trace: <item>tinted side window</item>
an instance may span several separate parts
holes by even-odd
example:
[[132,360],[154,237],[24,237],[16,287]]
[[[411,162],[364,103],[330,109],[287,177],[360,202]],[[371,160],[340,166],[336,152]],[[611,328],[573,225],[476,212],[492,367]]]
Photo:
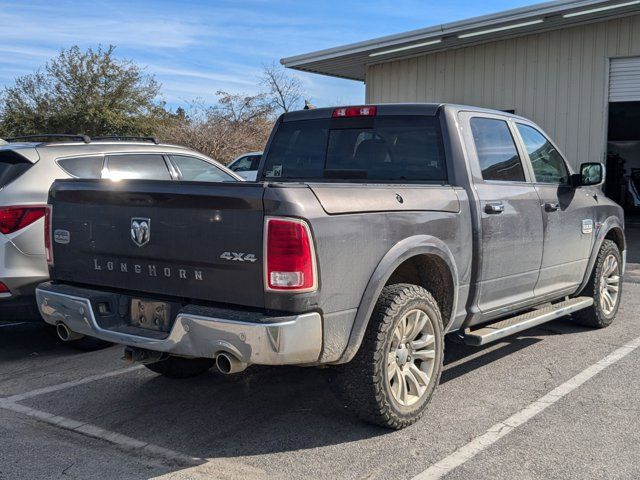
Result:
[[537,182],[560,184],[564,184],[568,183],[569,175],[565,162],[560,154],[547,139],[537,130],[527,125],[517,124],[517,127],[525,145],[530,158]]
[[509,128],[507,122],[502,120],[485,118],[472,118],[470,124],[484,181],[486,180],[525,182],[525,178],[522,163]]
[[221,182],[230,181],[236,181],[235,179],[214,165],[205,161],[194,157],[182,155],[172,155],[171,158],[180,172],[182,180],[191,181]]
[[171,177],[163,156],[156,154],[126,154],[122,155],[108,156],[108,172],[104,176],[105,178],[116,179],[142,179],[165,180],[170,180]]
[[104,158],[101,156],[93,156],[91,157],[83,157],[65,158],[58,160],[58,163],[62,169],[72,176],[81,178],[100,179],[102,170]]

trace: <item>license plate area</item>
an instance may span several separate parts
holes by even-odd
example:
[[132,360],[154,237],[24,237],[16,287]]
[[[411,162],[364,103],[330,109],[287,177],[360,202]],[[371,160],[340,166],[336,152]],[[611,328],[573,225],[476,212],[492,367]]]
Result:
[[131,311],[130,322],[131,326],[151,330],[166,332],[170,331],[171,317],[171,305],[166,302],[157,301],[135,298],[131,300]]

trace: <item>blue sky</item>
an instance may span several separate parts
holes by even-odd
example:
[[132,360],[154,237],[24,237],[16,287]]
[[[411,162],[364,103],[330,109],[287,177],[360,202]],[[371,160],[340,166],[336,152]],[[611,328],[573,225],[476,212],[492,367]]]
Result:
[[[254,93],[258,90],[257,79],[262,65],[278,62],[280,58],[391,34],[518,7],[537,2],[524,0],[447,1],[417,0],[378,1],[368,0],[241,0],[190,0],[174,1],[118,0],[106,1],[32,0],[10,1],[0,0],[0,86],[12,84],[16,76],[31,73],[61,49],[77,44],[82,47],[115,44],[119,56],[133,60],[142,65],[162,83],[164,100],[173,108],[195,99],[213,102],[217,89],[239,93]],[[302,80],[308,97],[318,106],[362,102],[364,98],[363,83],[330,78],[312,74],[296,73]]]

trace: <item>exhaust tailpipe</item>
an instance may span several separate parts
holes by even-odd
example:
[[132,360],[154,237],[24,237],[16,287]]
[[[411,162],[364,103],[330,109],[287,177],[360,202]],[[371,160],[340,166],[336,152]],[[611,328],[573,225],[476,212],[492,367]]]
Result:
[[243,371],[248,367],[247,363],[241,361],[234,356],[230,354],[224,352],[216,355],[216,365],[219,371],[224,374],[227,375],[239,373]]
[[56,325],[56,331],[58,338],[64,342],[69,342],[82,339],[85,335],[80,334],[69,329],[66,324],[61,322]]

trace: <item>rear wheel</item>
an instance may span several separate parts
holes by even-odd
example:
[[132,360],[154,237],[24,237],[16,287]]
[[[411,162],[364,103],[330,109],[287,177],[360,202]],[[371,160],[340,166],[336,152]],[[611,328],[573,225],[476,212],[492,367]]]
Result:
[[583,291],[583,295],[592,297],[595,305],[572,314],[575,321],[586,326],[596,328],[605,328],[612,323],[617,313],[620,303],[623,282],[622,273],[622,258],[617,244],[610,240],[604,240],[597,257],[589,282]]
[[173,356],[169,356],[167,359],[144,365],[150,370],[169,378],[178,379],[182,379],[194,377],[204,373],[214,366],[216,360],[204,358],[195,358],[195,359]]
[[365,421],[389,428],[398,429],[411,425],[421,417],[439,381],[443,362],[444,344],[442,320],[438,305],[430,293],[421,287],[407,284],[398,284],[384,288],[375,308],[359,351],[351,362],[340,367],[338,374],[338,385],[348,407]]

